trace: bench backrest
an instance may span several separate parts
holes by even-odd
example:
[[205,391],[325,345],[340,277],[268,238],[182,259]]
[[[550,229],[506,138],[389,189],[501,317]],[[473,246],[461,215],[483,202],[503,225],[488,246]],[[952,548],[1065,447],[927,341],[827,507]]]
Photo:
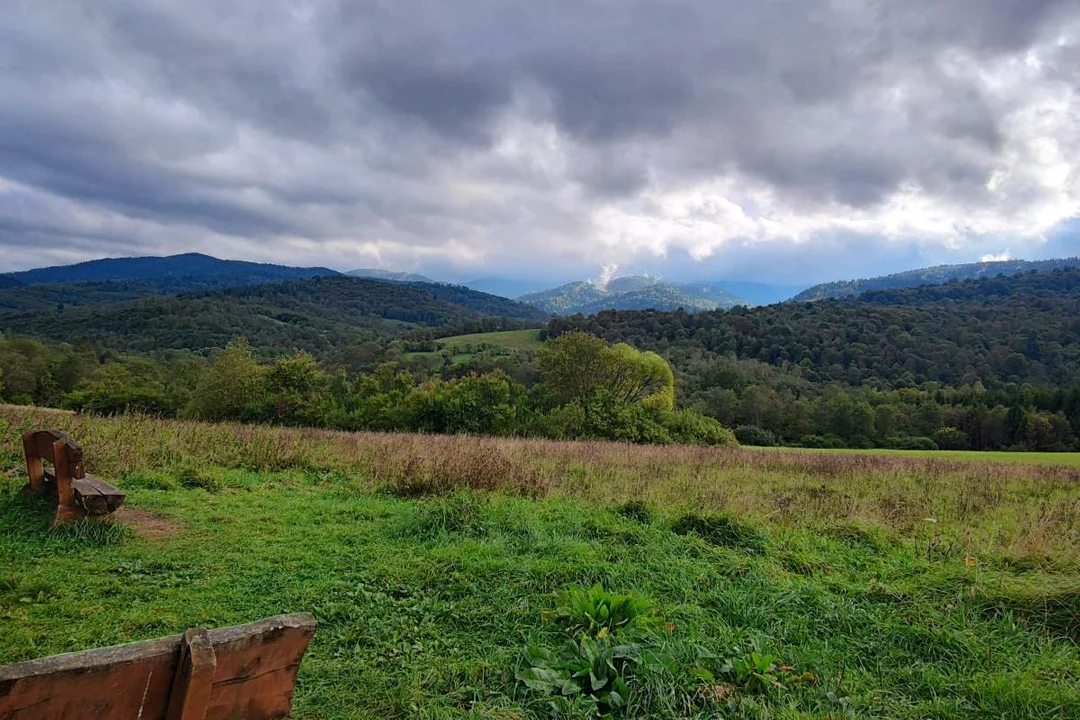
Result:
[[55,454],[55,444],[59,441],[63,441],[63,451],[69,464],[73,466],[82,463],[83,453],[81,446],[65,433],[58,430],[41,430],[24,433],[24,450],[29,453],[56,466],[57,462]]
[[214,630],[190,630],[183,635],[50,657],[0,667],[0,718],[15,720],[35,718],[181,720],[244,718],[251,720],[286,717],[290,711],[298,667],[317,626],[314,616],[306,613],[279,616],[240,626]]

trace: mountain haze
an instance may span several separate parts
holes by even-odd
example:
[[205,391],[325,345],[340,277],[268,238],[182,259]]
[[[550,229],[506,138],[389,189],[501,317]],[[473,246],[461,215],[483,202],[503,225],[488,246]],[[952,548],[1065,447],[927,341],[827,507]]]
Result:
[[909,288],[946,283],[953,280],[969,280],[1003,275],[1008,276],[1033,271],[1048,271],[1061,268],[1080,266],[1080,257],[1036,261],[1011,260],[935,266],[872,278],[824,283],[809,288],[797,294],[792,300],[800,302],[853,296],[868,292]]
[[521,296],[518,300],[535,306],[557,315],[590,314],[610,309],[627,310],[643,309],[670,310],[681,308],[690,312],[728,308],[749,303],[715,284],[701,283],[678,284],[665,282],[645,276],[626,276],[614,279],[603,285],[588,281],[576,281],[554,288]]
[[400,282],[420,282],[431,283],[438,282],[426,276],[420,274],[371,268],[363,268],[348,271],[343,274],[354,277]]

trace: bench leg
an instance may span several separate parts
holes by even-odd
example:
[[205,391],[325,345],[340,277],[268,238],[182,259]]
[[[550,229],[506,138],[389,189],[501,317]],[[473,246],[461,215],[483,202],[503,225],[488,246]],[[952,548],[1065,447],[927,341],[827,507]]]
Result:
[[44,487],[44,472],[41,458],[37,455],[37,451],[34,444],[34,432],[28,432],[23,434],[23,444],[29,482],[27,487],[27,491],[36,493],[42,491]]
[[84,516],[83,510],[76,506],[58,505],[53,519],[52,526],[53,527],[75,521]]

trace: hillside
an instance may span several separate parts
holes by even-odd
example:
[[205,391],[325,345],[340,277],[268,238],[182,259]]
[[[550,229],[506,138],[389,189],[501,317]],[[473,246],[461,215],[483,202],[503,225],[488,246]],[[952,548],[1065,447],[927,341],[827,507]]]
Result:
[[549,324],[551,334],[582,328],[611,341],[625,341],[677,356],[692,351],[714,356],[733,355],[777,366],[798,366],[807,381],[904,387],[936,382],[952,385],[979,381],[988,386],[1014,382],[1041,382],[1062,385],[1080,380],[1080,268],[1065,268],[1058,271],[866,294],[856,298],[822,301],[811,305],[788,303],[741,311],[688,314],[640,311],[606,312],[586,319],[558,318]]
[[910,288],[944,283],[955,280],[966,280],[993,277],[1000,275],[1009,276],[1032,271],[1044,272],[1060,268],[1080,266],[1080,257],[1038,261],[1028,261],[1020,260],[987,262],[953,265],[943,265],[903,272],[879,277],[826,283],[813,286],[795,295],[792,300],[797,302],[853,296],[866,292]]
[[278,281],[299,280],[314,277],[340,275],[336,271],[321,267],[302,268],[242,261],[224,260],[196,253],[159,257],[113,258],[89,261],[71,265],[48,267],[0,275],[0,284],[5,279],[27,285],[120,281],[141,281],[142,287],[154,290],[151,294],[166,294],[268,283]]
[[331,277],[170,296],[153,296],[130,301],[84,305],[59,309],[9,311],[0,314],[0,331],[57,343],[89,337],[110,348],[124,351],[147,352],[165,349],[187,349],[200,352],[223,346],[235,337],[246,336],[256,348],[274,351],[304,349],[317,354],[338,346],[401,332],[413,327],[455,325],[492,315],[527,320],[543,320],[548,316],[532,307],[455,286],[398,283],[345,277]]
[[1080,267],[1052,271],[879,292],[848,298],[694,314],[644,311],[608,311],[589,317],[560,317],[548,324],[549,337],[577,329],[659,353],[674,365],[680,401],[732,427],[743,444],[797,443],[814,447],[869,447],[1063,451],[1080,445]]
[[536,306],[556,315],[591,314],[611,309],[627,310],[640,309],[673,310],[680,308],[690,312],[729,308],[746,302],[715,285],[706,283],[684,284],[668,283],[644,276],[628,276],[611,280],[605,287],[588,281],[577,281],[555,288],[521,296],[518,301]]
[[347,271],[343,274],[353,277],[365,278],[401,282],[417,282],[434,283],[435,281],[423,275],[412,273],[392,271],[370,268],[364,268]]

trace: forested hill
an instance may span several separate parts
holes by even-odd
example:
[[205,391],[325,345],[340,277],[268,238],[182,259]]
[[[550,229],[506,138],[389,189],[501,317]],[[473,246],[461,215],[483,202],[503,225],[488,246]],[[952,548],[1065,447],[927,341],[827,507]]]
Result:
[[866,292],[900,289],[939,284],[957,280],[966,280],[995,277],[999,275],[1009,276],[1032,271],[1045,272],[1060,268],[1080,266],[1080,257],[1038,261],[1019,260],[936,266],[867,279],[833,282],[816,285],[801,292],[792,299],[797,302],[853,296]]
[[89,261],[71,265],[50,267],[0,275],[0,288],[6,280],[25,285],[56,284],[119,281],[140,281],[144,286],[155,288],[154,293],[166,294],[294,280],[323,276],[336,276],[341,274],[325,267],[304,268],[240,261],[224,260],[196,253],[160,257],[111,258]]
[[680,307],[688,311],[710,310],[749,304],[744,300],[733,295],[717,285],[708,283],[680,284],[662,282],[654,278],[639,276],[628,276],[614,279],[604,286],[587,281],[577,281],[554,288],[524,295],[517,299],[555,314],[566,315],[579,314],[590,314],[610,309],[643,309],[674,310]]
[[784,370],[805,383],[887,388],[926,387],[931,383],[956,386],[979,384],[991,388],[1027,383],[1063,387],[1080,381],[1080,268],[866,294],[856,298],[692,314],[680,312],[609,311],[590,317],[557,318],[548,325],[551,336],[579,328],[613,341],[623,341],[664,354],[693,377],[713,372],[706,360],[723,356],[756,361]]
[[457,286],[394,283],[341,276],[169,296],[153,296],[125,302],[100,303],[58,309],[0,312],[0,332],[35,338],[55,343],[91,338],[108,348],[132,352],[148,352],[166,349],[206,350],[223,347],[236,337],[247,337],[255,348],[274,351],[301,349],[320,354],[335,346],[346,345],[425,326],[459,325],[493,315],[519,321],[544,321],[550,316],[532,307]]

